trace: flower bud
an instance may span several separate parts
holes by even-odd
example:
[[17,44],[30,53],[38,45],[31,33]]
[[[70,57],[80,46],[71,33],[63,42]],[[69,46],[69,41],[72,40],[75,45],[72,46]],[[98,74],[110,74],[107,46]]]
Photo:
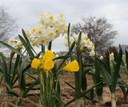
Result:
[[101,57],[98,59],[103,60],[103,56],[99,56]]

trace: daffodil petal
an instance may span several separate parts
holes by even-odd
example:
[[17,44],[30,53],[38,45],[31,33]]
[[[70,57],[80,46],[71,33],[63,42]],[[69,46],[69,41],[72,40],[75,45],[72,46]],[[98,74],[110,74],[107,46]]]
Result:
[[44,64],[44,69],[43,67],[44,71],[47,71],[53,68],[54,67],[54,63],[51,59],[47,59],[49,60],[46,60]]
[[51,59],[51,60],[55,58],[54,52],[53,54],[50,50],[47,50],[45,54],[44,54],[42,58],[42,62],[44,62],[49,59]]
[[32,61],[31,66],[32,68],[36,68],[37,69],[40,64],[40,61],[36,58],[35,57]]

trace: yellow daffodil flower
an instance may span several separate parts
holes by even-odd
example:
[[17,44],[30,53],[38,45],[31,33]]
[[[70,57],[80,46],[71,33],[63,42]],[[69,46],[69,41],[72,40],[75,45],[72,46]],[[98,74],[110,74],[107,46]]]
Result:
[[79,65],[77,61],[75,60],[69,63],[64,67],[63,66],[62,70],[65,71],[78,72],[79,70]]
[[44,55],[42,53],[42,57],[41,62],[45,62],[46,60],[51,59],[51,60],[55,58],[55,55],[49,50],[48,49]]
[[32,61],[31,66],[32,68],[36,68],[37,69],[40,64],[40,61],[36,58],[35,57]]
[[42,53],[42,57],[41,61],[36,58],[33,59],[31,65],[32,68],[38,69],[39,66],[39,69],[44,69],[42,70],[47,71],[53,68],[54,67],[54,63],[53,60],[55,57],[55,55],[49,50],[48,49],[44,55]]

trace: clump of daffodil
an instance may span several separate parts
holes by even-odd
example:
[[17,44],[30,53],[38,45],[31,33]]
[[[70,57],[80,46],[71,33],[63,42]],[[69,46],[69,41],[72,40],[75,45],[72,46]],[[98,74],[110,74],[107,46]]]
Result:
[[16,49],[19,50],[23,48],[23,45],[21,41],[16,39],[13,37],[11,37],[8,42],[8,43]]
[[37,69],[43,69],[44,73],[45,72],[53,68],[54,67],[54,63],[53,60],[55,57],[55,55],[49,50],[47,50],[45,54],[42,54],[42,57],[41,62],[39,59],[35,58],[32,60],[31,67]]
[[[39,73],[40,83],[40,88],[41,86],[40,93],[40,99],[41,105],[49,107],[55,107],[57,102],[56,102],[58,99],[58,95],[60,95],[60,91],[58,91],[60,88],[58,84],[59,84],[59,73],[62,71],[68,71],[75,72],[79,71],[79,65],[77,61],[75,60],[69,63],[59,71],[55,71],[56,75],[57,74],[54,78],[52,70],[53,71],[56,69],[53,69],[55,64],[59,64],[52,60],[55,58],[54,52],[53,54],[50,50],[47,50],[44,55],[43,53],[42,56],[41,60],[40,60],[36,58],[33,59],[31,65],[31,67],[37,69],[38,72],[36,73]],[[60,100],[59,103],[61,102]],[[56,57],[58,57],[57,55]],[[49,71],[51,72],[48,72]]]
[[[90,56],[94,56],[95,54],[95,47],[91,40],[88,38],[87,34],[82,33],[80,43],[80,49],[81,51],[85,49],[86,48]],[[75,34],[75,33],[71,36],[70,37],[69,45],[71,46],[74,41],[77,43],[79,35],[80,34]],[[68,47],[68,38],[69,37],[65,36],[65,46]]]
[[67,33],[67,26],[65,21],[63,17],[65,15],[61,14],[54,14],[50,13],[46,12],[48,13],[42,13],[41,16],[39,23],[31,28],[31,29],[26,31],[26,35],[29,39],[33,46],[37,46],[41,45],[41,44],[45,46],[48,45],[49,42],[52,41],[61,35],[63,35]]

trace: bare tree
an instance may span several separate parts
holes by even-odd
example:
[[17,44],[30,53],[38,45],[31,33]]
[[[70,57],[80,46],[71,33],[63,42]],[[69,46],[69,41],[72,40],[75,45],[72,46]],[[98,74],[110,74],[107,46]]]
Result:
[[6,42],[8,39],[9,35],[12,35],[14,31],[15,27],[16,29],[16,24],[14,19],[6,12],[4,7],[0,6],[0,40],[2,40]]
[[71,33],[76,33],[76,34],[80,32],[82,32],[87,33],[89,38],[91,39],[89,40],[92,40],[95,45],[96,49],[96,52],[100,54],[101,53],[105,51],[103,50],[105,50],[110,46],[112,45],[114,39],[117,34],[117,33],[118,32],[113,30],[113,25],[111,23],[110,24],[106,18],[97,18],[93,17],[85,18],[86,17],[82,18],[82,22],[77,24],[73,25],[71,29]]

